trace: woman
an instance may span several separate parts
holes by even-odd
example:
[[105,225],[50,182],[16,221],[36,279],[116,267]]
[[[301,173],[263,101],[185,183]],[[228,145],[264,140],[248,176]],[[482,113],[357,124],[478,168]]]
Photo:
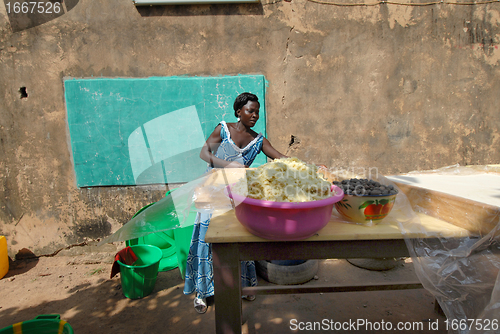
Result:
[[[251,129],[259,119],[260,104],[256,95],[249,93],[242,93],[236,98],[233,106],[238,122],[232,123],[220,122],[207,140],[200,153],[200,158],[209,164],[207,171],[213,168],[242,168],[249,167],[261,150],[268,157],[272,159],[287,157],[274,149],[268,140]],[[189,254],[187,260],[184,294],[189,294],[196,292],[194,303],[195,310],[201,314],[207,311],[206,298],[214,295],[212,258],[211,245],[205,242],[205,235],[212,215],[204,213],[197,213]],[[256,286],[257,280],[254,261],[242,261],[241,271],[242,286]],[[256,296],[244,296],[248,300],[254,300]]]

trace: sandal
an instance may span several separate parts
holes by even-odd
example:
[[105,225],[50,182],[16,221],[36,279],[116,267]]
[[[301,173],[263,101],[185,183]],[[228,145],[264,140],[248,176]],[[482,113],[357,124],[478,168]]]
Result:
[[242,299],[244,299],[248,301],[253,301],[257,298],[256,297],[255,295],[244,295],[243,294]]
[[196,297],[194,299],[194,307],[197,313],[202,314],[206,313],[207,309],[206,301],[203,299]]

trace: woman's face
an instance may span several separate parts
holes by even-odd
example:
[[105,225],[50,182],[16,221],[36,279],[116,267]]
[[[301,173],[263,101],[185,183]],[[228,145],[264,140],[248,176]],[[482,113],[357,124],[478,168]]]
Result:
[[238,113],[238,115],[240,118],[240,122],[244,125],[249,127],[253,127],[255,125],[259,118],[259,110],[260,106],[258,102],[252,101],[248,101],[246,105],[241,108]]

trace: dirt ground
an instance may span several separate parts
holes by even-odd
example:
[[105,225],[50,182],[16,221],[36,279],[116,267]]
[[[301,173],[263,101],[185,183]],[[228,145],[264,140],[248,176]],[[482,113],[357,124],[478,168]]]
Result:
[[[18,322],[29,320],[41,314],[58,314],[69,323],[76,334],[98,333],[215,333],[214,305],[210,306],[207,314],[199,315],[193,310],[193,295],[186,296],[182,293],[184,284],[178,269],[159,273],[154,292],[143,299],[131,300],[123,297],[119,275],[110,280],[111,265],[114,254],[99,252],[79,254],[61,252],[55,256],[14,262],[5,278],[0,280],[0,329]],[[243,333],[319,333],[323,332],[340,333],[387,333],[388,323],[393,328],[392,332],[423,333],[446,333],[444,317],[435,311],[433,296],[424,289],[376,292],[358,292],[288,295],[259,295],[254,302],[243,301]],[[397,282],[416,279],[411,259],[407,259],[395,268],[387,271],[374,271],[358,268],[344,260],[321,260],[317,277],[306,284],[373,282]],[[324,326],[313,330],[305,330],[316,322]],[[367,324],[353,328],[353,324],[363,321]],[[399,323],[407,329],[395,330]],[[339,325],[344,326],[344,330],[334,330]],[[258,284],[269,284],[263,280]],[[368,328],[370,322],[373,329]]]

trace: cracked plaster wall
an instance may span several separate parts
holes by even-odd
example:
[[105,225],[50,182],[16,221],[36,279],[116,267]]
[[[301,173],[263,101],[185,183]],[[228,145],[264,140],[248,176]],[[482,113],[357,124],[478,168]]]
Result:
[[[0,5],[0,152],[0,233],[7,235],[10,255],[25,247],[38,254],[45,254],[70,244],[109,235],[143,206],[162,198],[168,186],[77,188],[68,142],[63,87],[63,77],[99,77],[200,76],[250,74],[264,74],[269,83],[266,96],[269,139],[278,150],[311,162],[322,163],[334,168],[375,167],[384,174],[436,168],[453,164],[486,164],[499,162],[500,49],[500,4],[457,6],[449,5],[417,6],[382,5],[355,7],[332,6],[302,0],[262,2],[256,5],[227,5],[135,7],[131,1],[109,0],[81,0],[73,9],[61,17],[27,30],[12,32],[4,7]],[[22,98],[21,87],[26,87],[27,97]]]

